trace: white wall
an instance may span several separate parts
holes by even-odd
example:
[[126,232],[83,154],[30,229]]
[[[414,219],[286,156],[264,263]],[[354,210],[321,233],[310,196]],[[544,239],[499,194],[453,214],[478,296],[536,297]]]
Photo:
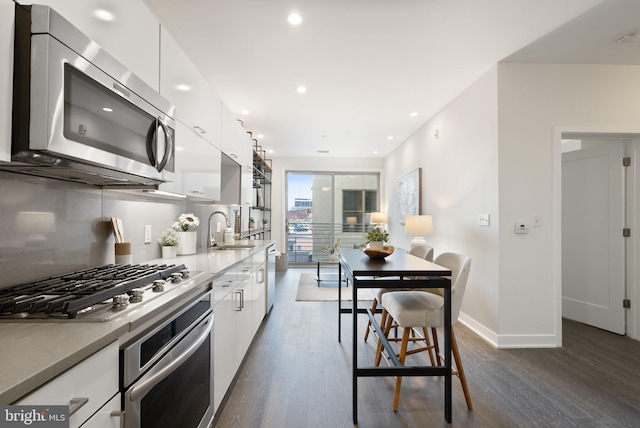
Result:
[[[499,148],[500,251],[499,262],[499,346],[561,346],[560,215],[560,134],[562,130],[637,132],[640,109],[640,66],[513,64],[498,64]],[[514,235],[512,222],[522,220],[531,221],[532,214],[541,214],[543,227],[531,229],[529,235]],[[630,337],[637,337],[638,325],[634,318]]]
[[[384,184],[383,159],[371,158],[335,158],[327,157],[305,158],[281,157],[274,156],[272,166],[272,209],[272,238],[276,243],[276,248],[282,252],[286,251],[286,215],[287,209],[285,197],[286,177],[286,171],[322,171],[379,172],[381,176],[380,182]],[[380,199],[383,205],[385,199],[384,188],[382,188]]]
[[[498,158],[497,121],[497,67],[493,68],[427,123],[385,159],[385,184],[386,204],[382,208],[389,214],[390,242],[394,245],[407,248],[412,237],[406,236],[397,214],[396,193],[397,178],[417,168],[422,168],[422,214],[432,214],[434,220],[434,235],[425,239],[435,248],[435,255],[450,251],[465,254],[472,258],[471,271],[463,306],[461,320],[494,343],[498,329]],[[478,214],[490,214],[490,226],[478,227]],[[438,139],[434,136],[438,129]]]

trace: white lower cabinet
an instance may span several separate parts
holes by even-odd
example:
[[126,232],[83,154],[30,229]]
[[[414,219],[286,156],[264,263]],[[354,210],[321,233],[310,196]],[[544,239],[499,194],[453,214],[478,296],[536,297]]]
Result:
[[[261,251],[260,255],[244,260],[237,265],[237,281],[231,290],[220,300],[214,306],[215,321],[214,328],[214,410],[217,411],[237,371],[241,364],[257,330],[265,315],[266,284],[265,259],[265,253]],[[220,284],[229,283],[223,274],[220,278]],[[214,280],[214,291],[215,293],[216,280]],[[216,295],[221,296],[219,290]]]
[[121,394],[119,393],[103,406],[101,409],[82,425],[82,428],[121,428],[121,418],[124,418],[124,414],[120,412],[121,406]]
[[[119,345],[116,341],[81,362],[13,404],[22,405],[69,405],[77,408],[69,418],[70,428],[79,427],[89,421],[93,415],[105,408],[105,403],[115,411],[120,410],[120,402],[118,390],[119,368],[119,361],[118,357]],[[90,426],[100,427],[119,426],[119,420],[115,416],[111,422],[111,410],[108,410],[109,416],[109,425],[96,423],[103,415],[98,417]]]

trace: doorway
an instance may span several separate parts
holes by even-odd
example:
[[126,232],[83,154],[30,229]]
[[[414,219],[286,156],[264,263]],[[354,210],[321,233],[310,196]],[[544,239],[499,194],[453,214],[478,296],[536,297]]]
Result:
[[623,230],[626,226],[626,170],[622,163],[625,156],[625,143],[619,140],[571,140],[562,144],[571,148],[563,150],[562,159],[562,316],[567,318],[622,335],[626,333],[624,301],[626,295],[625,270],[626,251]]

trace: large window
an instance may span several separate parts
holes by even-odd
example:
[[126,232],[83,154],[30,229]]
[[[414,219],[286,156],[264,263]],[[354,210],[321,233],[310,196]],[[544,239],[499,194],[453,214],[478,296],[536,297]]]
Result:
[[370,213],[377,211],[377,190],[362,190],[342,190],[343,200],[342,220],[343,228],[343,232],[365,232],[370,222]]
[[352,248],[364,244],[366,231],[370,228],[370,213],[379,210],[379,174],[323,172],[287,172],[287,191],[288,257],[290,263],[305,263],[328,259],[337,242],[340,248]]

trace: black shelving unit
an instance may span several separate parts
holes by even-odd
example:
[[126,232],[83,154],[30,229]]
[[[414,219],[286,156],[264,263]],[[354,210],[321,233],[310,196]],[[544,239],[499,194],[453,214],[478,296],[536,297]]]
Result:
[[255,223],[253,228],[249,228],[248,232],[242,234],[244,238],[255,239],[262,239],[267,240],[271,239],[271,197],[272,191],[271,187],[272,183],[271,179],[272,175],[272,160],[266,158],[266,152],[254,138],[253,155],[253,184],[254,194],[252,204],[249,208],[249,217],[254,219]]

